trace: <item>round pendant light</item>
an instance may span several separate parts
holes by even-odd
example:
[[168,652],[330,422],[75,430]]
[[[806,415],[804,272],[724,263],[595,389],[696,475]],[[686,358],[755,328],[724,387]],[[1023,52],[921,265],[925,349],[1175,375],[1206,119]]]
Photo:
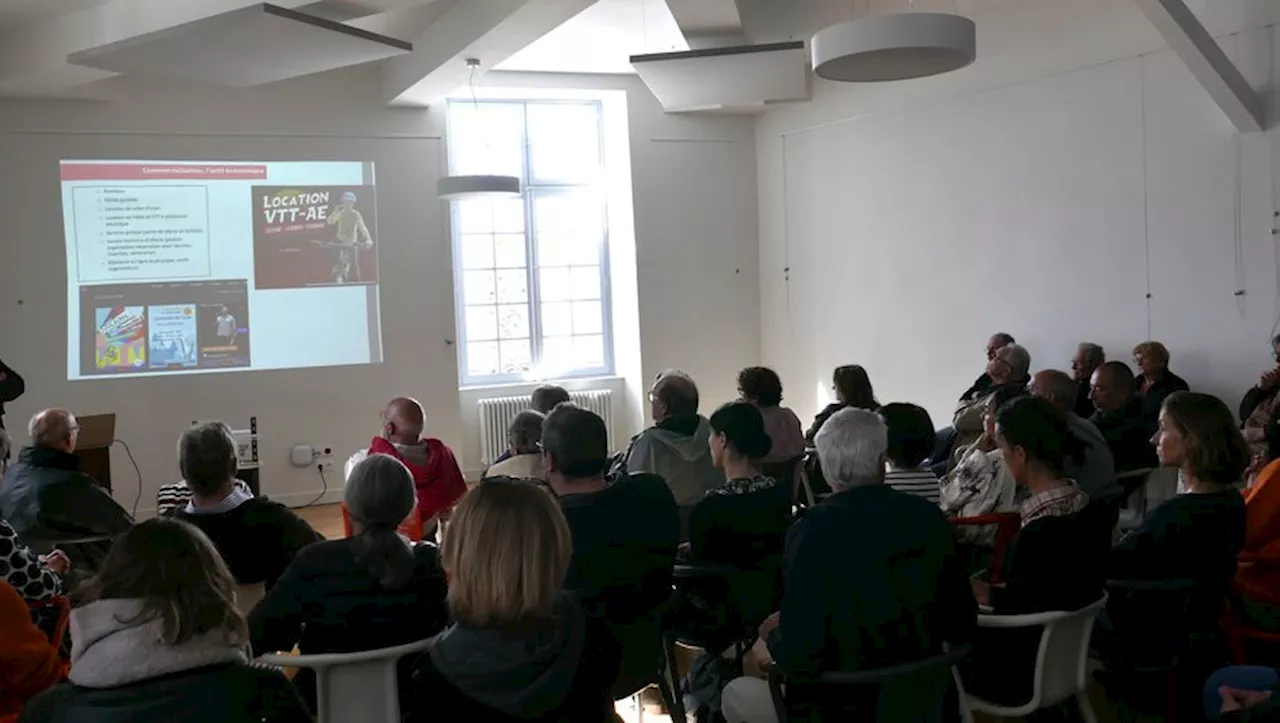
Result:
[[440,177],[437,185],[438,197],[442,200],[458,200],[474,198],[515,197],[521,195],[521,186],[519,177],[499,175],[462,175]]
[[829,80],[847,82],[876,82],[902,80],[939,74],[963,68],[974,61],[976,54],[976,30],[972,19],[953,14],[909,12],[866,17],[831,26],[817,33],[811,40],[812,62],[816,75]]

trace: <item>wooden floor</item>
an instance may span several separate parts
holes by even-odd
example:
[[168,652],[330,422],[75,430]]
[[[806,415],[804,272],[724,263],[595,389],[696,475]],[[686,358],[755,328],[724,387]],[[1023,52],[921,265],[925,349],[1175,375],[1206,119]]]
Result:
[[302,508],[298,508],[294,511],[327,539],[339,539],[345,537],[342,520],[341,504],[335,503]]

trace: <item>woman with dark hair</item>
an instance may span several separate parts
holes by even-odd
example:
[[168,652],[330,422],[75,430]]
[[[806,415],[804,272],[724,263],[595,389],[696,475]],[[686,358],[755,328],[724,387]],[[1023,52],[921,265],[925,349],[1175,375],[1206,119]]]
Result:
[[1249,449],[1227,406],[1215,396],[1188,392],[1175,392],[1165,400],[1159,416],[1159,428],[1153,440],[1161,466],[1179,468],[1186,491],[1160,505],[1143,523],[1112,550],[1107,576],[1120,579],[1199,579],[1220,600],[1236,571],[1236,558],[1245,540],[1246,514],[1244,499],[1234,486],[1241,482],[1250,459]]
[[450,720],[513,723],[521,721],[602,723],[615,720],[610,689],[619,672],[619,651],[612,635],[563,589],[573,552],[571,531],[554,497],[532,484],[489,481],[468,492],[454,512],[443,546],[443,565],[450,581],[447,602],[452,623],[432,640],[426,652],[418,658],[413,683],[412,721]]
[[756,406],[763,417],[765,430],[772,441],[772,449],[760,460],[763,465],[795,460],[804,454],[805,442],[799,419],[791,409],[782,406],[782,385],[779,377],[773,370],[765,367],[749,367],[739,372],[738,383],[739,394],[743,400]]
[[[996,614],[1025,614],[1055,610],[1075,610],[1101,599],[1104,581],[1102,560],[1110,540],[1110,530],[1099,516],[1086,509],[1088,498],[1063,471],[1069,459],[1081,459],[1085,447],[1072,433],[1063,412],[1046,399],[1024,396],[1003,404],[995,416],[995,437],[1004,461],[1019,487],[1030,495],[1020,504],[1021,528],[1008,547],[1002,564],[1003,586],[993,586],[983,580],[974,580],[975,597]],[[1032,659],[1040,638],[1040,629],[980,629],[973,656],[963,665],[965,688],[989,700],[1010,705],[1023,704],[1031,695],[1034,671],[1029,666],[1009,662]]]
[[881,408],[876,398],[866,370],[861,365],[847,365],[834,368],[832,389],[836,397],[836,402],[830,404],[819,413],[805,435],[806,440],[811,446],[817,433],[825,422],[836,412],[847,407],[877,411]]
[[[354,465],[343,492],[354,534],[351,538],[321,542],[303,549],[248,617],[253,647],[259,653],[292,649],[296,645],[303,654],[356,652],[404,644],[428,638],[444,627],[447,617],[445,606],[446,585],[436,546],[426,543],[412,544],[397,533],[397,527],[415,510],[416,498],[412,475],[402,463],[389,455],[373,454]],[[314,704],[314,674],[304,669],[295,680],[308,702]],[[408,690],[411,661],[402,664],[402,691]]]
[[248,666],[244,648],[248,636],[245,621],[235,607],[235,580],[207,537],[191,524],[169,518],[157,518],[140,523],[123,534],[110,549],[99,574],[76,593],[81,606],[71,612],[72,664],[67,683],[49,690],[24,707],[21,720],[25,723],[62,721],[200,723],[311,720],[293,688],[281,674]]

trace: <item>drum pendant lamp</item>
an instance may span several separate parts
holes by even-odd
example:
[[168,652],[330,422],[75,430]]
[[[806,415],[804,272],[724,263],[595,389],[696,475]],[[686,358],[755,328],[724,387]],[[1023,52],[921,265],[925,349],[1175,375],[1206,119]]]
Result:
[[[519,177],[506,175],[447,175],[438,179],[437,186],[438,199],[448,201],[487,198],[517,197],[521,195],[521,181]],[[465,61],[469,69],[469,83],[474,107],[478,110],[478,101],[475,91],[475,74],[481,65],[477,58],[470,58]]]
[[858,18],[831,26],[815,34],[810,42],[814,72],[824,79],[843,82],[879,82],[910,79],[950,72],[971,64],[976,56],[976,27],[971,19],[958,15],[939,13],[908,12]]

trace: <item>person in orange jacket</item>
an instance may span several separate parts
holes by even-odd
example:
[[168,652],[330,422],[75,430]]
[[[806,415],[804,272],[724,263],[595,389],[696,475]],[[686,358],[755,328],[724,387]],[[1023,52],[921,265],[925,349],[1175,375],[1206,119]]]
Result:
[[24,703],[62,679],[65,671],[57,649],[33,622],[27,605],[20,594],[8,583],[0,581],[0,630],[6,631],[0,640],[0,701],[0,718],[17,714]]
[[1274,631],[1280,631],[1280,459],[1274,459],[1258,473],[1251,487],[1244,492],[1246,508],[1246,538],[1241,551],[1234,585],[1240,597],[1241,611],[1249,624]]

